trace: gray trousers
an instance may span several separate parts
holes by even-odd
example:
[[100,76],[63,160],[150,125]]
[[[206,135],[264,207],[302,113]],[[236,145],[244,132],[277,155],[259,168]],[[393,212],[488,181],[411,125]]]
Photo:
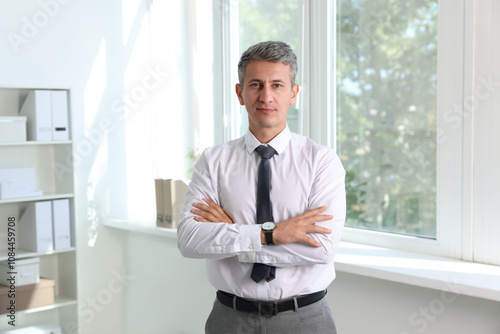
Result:
[[337,333],[333,316],[326,298],[324,298],[319,301],[310,305],[300,308],[296,311],[292,310],[280,313],[276,316],[272,316],[268,317],[252,313],[237,311],[220,303],[217,299],[215,302],[212,311],[209,316],[206,323],[205,330],[205,334],[291,334],[295,333],[314,334],[335,334]]

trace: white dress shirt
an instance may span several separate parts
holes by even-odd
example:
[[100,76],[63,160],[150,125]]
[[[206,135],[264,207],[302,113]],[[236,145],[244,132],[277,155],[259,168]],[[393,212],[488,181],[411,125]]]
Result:
[[[261,158],[255,150],[261,144],[249,130],[244,137],[205,150],[195,166],[178,227],[178,247],[185,257],[207,259],[207,273],[210,283],[217,289],[250,299],[265,300],[276,300],[325,290],[335,277],[335,272],[333,260],[339,245],[346,214],[346,203],[344,179],[345,173],[339,158],[332,149],[314,143],[311,139],[291,132],[288,126],[269,143],[278,152],[270,160],[270,195],[274,221],[278,223],[320,206],[326,206],[327,210],[323,214],[334,215],[332,220],[315,223],[333,230],[331,234],[310,234],[310,236],[321,243],[322,247],[314,247],[304,243],[294,243],[282,245],[261,245],[261,225],[256,223],[256,200],[258,169]],[[194,202],[203,203],[202,198],[209,198],[222,207],[235,224],[196,222],[192,211]],[[255,283],[249,276],[255,262],[268,264],[276,267],[276,278],[270,282]]]

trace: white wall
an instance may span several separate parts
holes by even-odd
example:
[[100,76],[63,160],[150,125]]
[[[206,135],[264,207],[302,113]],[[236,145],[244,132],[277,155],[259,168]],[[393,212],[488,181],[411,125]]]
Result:
[[[145,68],[148,63],[148,52],[137,52],[136,45],[143,46],[147,41],[144,31],[147,26],[147,1],[127,1],[125,6],[118,0],[99,1],[95,0],[29,0],[16,2],[1,0],[0,8],[0,87],[47,88],[66,88],[71,90],[72,126],[72,135],[75,151],[75,199],[77,247],[78,291],[80,303],[80,328],[82,333],[123,333],[126,306],[123,302],[128,288],[126,261],[127,239],[113,231],[102,228],[102,217],[109,212],[127,212],[127,151],[124,147],[128,119],[121,119],[122,114],[113,110],[113,102],[120,99],[137,77],[139,81],[146,75]],[[148,101],[144,100],[134,111],[135,115],[143,113]],[[128,22],[122,18],[122,12],[128,7],[133,7]],[[116,283],[118,276],[123,283]]]
[[[215,291],[209,284],[206,277],[204,261],[182,258],[177,249],[176,240],[162,237],[146,235],[135,235],[130,232],[123,232],[128,234],[129,247],[127,252],[129,256],[128,271],[134,274],[135,278],[127,292],[126,300],[127,308],[127,316],[124,323],[127,334],[146,333],[156,334],[165,333],[187,334],[204,333],[204,323],[211,309],[212,304],[215,298]],[[150,254],[158,254],[152,259]]]
[[[17,2],[0,0],[0,86],[22,87],[71,88],[73,136],[76,151],[75,176],[76,180],[77,248],[81,333],[203,333],[203,326],[214,298],[214,290],[207,284],[203,261],[184,259],[180,257],[173,239],[116,230],[102,226],[102,218],[109,215],[146,221],[153,219],[152,181],[155,171],[151,164],[153,154],[150,133],[155,129],[149,116],[150,98],[132,100],[133,106],[125,115],[123,95],[131,95],[149,74],[148,65],[148,1],[90,0],[26,0]],[[429,334],[464,333],[499,334],[500,303],[462,296],[438,309],[441,293],[437,291],[340,273],[327,294],[342,334],[368,333],[381,334],[425,333]],[[498,122],[488,121],[498,117],[499,99],[492,99],[482,106],[484,110],[477,124],[487,126],[488,131],[478,136],[477,145],[484,146],[500,142],[500,131],[494,131]],[[32,30],[17,50],[9,41],[8,36],[13,33],[23,36],[23,26],[42,10],[41,3],[52,3],[51,17],[36,30]],[[176,61],[184,57],[179,31],[165,32],[170,65],[153,58],[162,71],[178,71]],[[488,35],[490,39],[484,42],[484,55],[491,54],[496,61],[480,64],[481,74],[493,73],[500,82],[499,69],[498,35]],[[478,171],[491,173],[488,151],[479,147]],[[175,83],[166,79],[155,92],[176,99]],[[499,196],[500,183],[495,178],[492,182],[477,182],[488,194]],[[183,17],[183,0],[169,0],[170,15]],[[424,312],[427,307],[433,312],[425,322],[418,312]],[[493,17],[500,12],[497,2],[488,13]],[[484,208],[491,218],[498,219],[493,208]],[[164,154],[169,155],[169,146],[163,146]],[[103,299],[111,290],[112,300]],[[113,285],[119,276],[121,285]],[[178,110],[165,110],[165,112],[183,112]],[[499,163],[498,154],[493,163]]]
[[[105,217],[130,219],[143,224],[155,222],[154,192],[154,177],[159,173],[153,162],[155,154],[169,158],[163,163],[165,176],[182,177],[189,166],[185,153],[187,147],[192,147],[193,137],[179,138],[179,120],[188,127],[195,109],[194,104],[200,105],[204,93],[196,94],[200,86],[193,83],[194,71],[188,69],[187,60],[198,57],[207,50],[194,50],[188,35],[197,36],[191,29],[204,30],[203,26],[193,25],[187,12],[193,1],[174,0],[160,1],[157,6],[162,14],[155,23],[147,11],[151,5],[150,0],[26,0],[19,2],[0,0],[0,87],[37,88],[65,88],[71,90],[72,136],[74,147],[73,164],[62,161],[75,169],[75,199],[78,287],[81,333],[124,333],[129,326],[143,323],[144,312],[154,317],[152,323],[155,329],[165,325],[162,308],[149,308],[154,302],[136,305],[134,291],[139,286],[140,296],[149,296],[152,301],[156,295],[144,276],[153,265],[161,265],[160,253],[170,257],[171,250],[158,249],[154,252],[149,252],[151,243],[139,244],[126,233],[106,228],[102,224]],[[154,95],[164,98],[156,115],[151,113]],[[153,139],[157,130],[165,131],[164,142],[156,144]],[[169,274],[161,271],[155,279],[168,280]],[[156,38],[162,43],[156,45],[152,56],[151,38]],[[183,96],[183,90],[196,92]],[[182,144],[180,149],[167,143]],[[150,28],[160,26],[152,35]],[[171,164],[172,157],[176,157],[177,164]],[[209,39],[198,44],[210,43]],[[157,118],[164,120],[158,125]],[[202,59],[197,66],[205,64]]]
[[[419,333],[432,334],[468,334],[472,333],[491,334],[500,334],[500,322],[497,317],[500,312],[500,303],[487,300],[438,291],[339,272],[337,277],[329,288],[327,296],[337,322],[339,334],[415,334]],[[204,333],[204,324],[215,298],[215,290],[206,282],[204,260],[183,259],[178,253],[175,239],[143,235],[135,235],[131,232],[123,232],[129,234],[128,254],[134,254],[138,259],[128,255],[129,262],[128,269],[135,277],[127,293],[126,302],[128,306],[126,333],[131,334],[139,333],[200,334]],[[151,252],[166,255],[155,260],[144,261]]]
[[414,334],[420,333],[431,334],[467,334],[471,333],[492,334],[500,332],[500,323],[497,318],[500,311],[500,303],[481,299],[458,295],[448,292],[444,294],[440,291],[384,281],[376,279],[343,273],[338,273],[338,277],[331,286],[328,293],[329,300],[337,322],[339,333]]

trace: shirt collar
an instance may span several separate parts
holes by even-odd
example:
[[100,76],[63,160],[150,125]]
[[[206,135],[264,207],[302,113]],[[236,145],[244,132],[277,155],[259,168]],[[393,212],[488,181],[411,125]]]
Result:
[[[283,130],[274,138],[266,145],[270,146],[276,150],[277,154],[281,154],[285,149],[291,139],[291,133],[287,124],[284,130]],[[259,142],[255,136],[248,130],[245,136],[245,143],[248,154],[252,154],[255,149],[259,146],[264,144]]]

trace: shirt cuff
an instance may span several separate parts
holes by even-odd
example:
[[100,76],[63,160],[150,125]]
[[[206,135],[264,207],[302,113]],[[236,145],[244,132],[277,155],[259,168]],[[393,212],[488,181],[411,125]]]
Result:
[[[241,225],[240,228],[241,252],[245,253],[246,252],[258,252],[262,250],[261,237],[261,225],[259,224],[251,225]],[[240,257],[244,258],[244,255]]]

